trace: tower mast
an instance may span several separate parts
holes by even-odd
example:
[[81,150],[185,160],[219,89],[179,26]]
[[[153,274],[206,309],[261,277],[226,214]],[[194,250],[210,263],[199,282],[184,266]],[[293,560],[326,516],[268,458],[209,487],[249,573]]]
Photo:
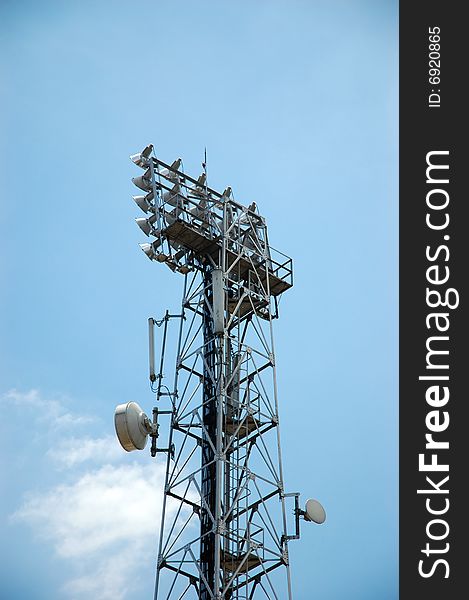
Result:
[[[253,201],[248,207],[233,200],[231,187],[221,193],[208,187],[205,170],[196,180],[183,172],[180,158],[168,165],[155,156],[151,145],[131,158],[145,173],[132,181],[146,194],[134,197],[136,204],[150,216],[136,220],[138,225],[153,241],[140,245],[147,256],[185,277],[181,311],[174,316],[167,312],[161,322],[151,319],[150,356],[154,356],[152,324],[165,325],[159,374],[150,366],[150,377],[158,405],[153,410],[153,422],[140,414],[138,422],[152,438],[151,455],[167,452],[166,470],[155,588],[155,600],[194,598],[201,600],[251,600],[255,598],[292,599],[288,550],[288,540],[299,538],[299,517],[316,520],[298,507],[298,494],[285,494],[281,458],[275,358],[272,321],[278,317],[278,297],[292,287],[292,260],[269,245],[266,222]],[[172,325],[169,321],[179,321],[177,343],[170,348],[176,353],[172,388],[167,373],[166,359]],[[157,446],[160,416],[170,418],[168,442],[163,449]],[[296,534],[287,534],[287,502],[294,502]],[[127,414],[123,404],[119,414]]]

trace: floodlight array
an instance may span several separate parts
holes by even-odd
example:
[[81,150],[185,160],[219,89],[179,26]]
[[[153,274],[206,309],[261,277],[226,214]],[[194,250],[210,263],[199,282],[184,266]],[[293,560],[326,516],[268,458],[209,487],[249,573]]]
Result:
[[187,247],[168,233],[170,227],[178,221],[182,222],[207,238],[212,239],[220,235],[223,225],[223,214],[221,210],[225,201],[230,198],[231,188],[226,188],[223,194],[208,188],[205,171],[196,180],[188,176],[181,170],[182,161],[179,157],[169,166],[153,156],[153,145],[148,145],[143,151],[130,157],[133,163],[144,170],[143,174],[132,178],[133,184],[146,194],[133,195],[133,200],[147,217],[136,218],[136,223],[146,236],[156,238],[155,242],[139,244],[142,250],[150,259],[166,264],[171,270],[185,274],[195,268],[193,249]]
[[133,196],[133,200],[142,211],[149,216],[136,218],[136,223],[146,236],[156,238],[154,242],[139,244],[142,250],[150,260],[154,260],[165,263],[171,270],[186,273],[192,268],[188,265],[188,252],[179,244],[165,235],[165,230],[177,220],[179,212],[184,210],[187,201],[186,186],[181,185],[181,180],[185,175],[179,171],[182,162],[180,157],[170,165],[163,167],[153,156],[153,145],[148,145],[142,152],[130,156],[133,163],[145,170],[143,174],[132,178],[133,184],[146,194]]

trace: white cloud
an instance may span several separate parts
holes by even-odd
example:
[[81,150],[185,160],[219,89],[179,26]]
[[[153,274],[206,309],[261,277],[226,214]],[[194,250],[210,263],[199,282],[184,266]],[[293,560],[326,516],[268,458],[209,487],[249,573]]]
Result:
[[56,399],[45,398],[35,389],[25,392],[21,392],[15,389],[13,389],[0,395],[0,401],[4,404],[13,405],[23,409],[27,409],[28,412],[25,411],[25,421],[32,419],[43,422],[49,429],[55,429],[85,424],[94,420],[91,417],[83,415],[77,415],[67,411],[63,403]]
[[[156,565],[156,530],[154,524],[159,522],[164,480],[164,467],[157,465],[145,466],[135,463],[127,465],[107,465],[82,475],[73,484],[57,486],[44,494],[31,496],[15,514],[13,518],[30,524],[43,539],[51,541],[59,557],[70,560],[82,574],[65,584],[64,589],[67,596],[74,599],[91,597],[96,600],[123,599],[130,590],[133,577],[142,561],[148,563],[152,556]],[[169,516],[174,513],[174,504],[168,503]]]
[[119,445],[115,436],[109,435],[101,438],[84,437],[80,438],[74,437],[65,439],[49,450],[47,454],[53,461],[61,467],[72,468],[87,461],[92,461],[96,463],[110,463],[115,462],[121,459],[125,453]]
[[[0,403],[10,409],[16,407],[24,417],[25,425],[33,420],[36,431],[40,433],[42,443],[50,444],[44,458],[62,469],[67,469],[67,483],[56,484],[44,491],[30,490],[21,505],[12,516],[12,521],[26,523],[46,546],[51,544],[59,558],[69,564],[72,574],[62,587],[63,596],[72,600],[124,600],[137,592],[143,568],[149,572],[156,564],[157,537],[163,498],[165,468],[162,463],[150,460],[139,462],[120,447],[115,436],[107,434],[100,437],[74,435],[74,431],[82,431],[81,426],[97,419],[71,412],[67,407],[72,401],[62,397],[48,398],[35,389],[23,392],[14,389],[0,395]],[[166,509],[169,520],[175,514],[178,504],[170,499]]]
[[160,507],[164,481],[162,467],[147,468],[141,465],[134,463],[130,465],[115,466],[107,465],[97,470],[84,474],[74,484],[58,486],[42,496],[34,497],[28,500],[16,514],[20,518],[34,524],[45,536],[53,541],[59,555],[69,558],[79,557],[99,552],[116,542],[141,538],[147,535],[149,521],[154,522]]
[[100,562],[91,575],[87,573],[68,581],[62,588],[68,598],[91,598],[99,600],[123,600],[133,588],[132,581],[138,574],[138,563],[148,558],[148,553],[141,542],[134,541],[118,553],[113,554],[112,558]]

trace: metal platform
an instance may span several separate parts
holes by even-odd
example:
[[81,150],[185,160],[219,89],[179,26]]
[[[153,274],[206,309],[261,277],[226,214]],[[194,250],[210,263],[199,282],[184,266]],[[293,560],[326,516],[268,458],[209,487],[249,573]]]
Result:
[[228,310],[230,314],[235,314],[242,317],[254,310],[257,315],[262,318],[268,320],[269,318],[268,303],[264,300],[259,299],[252,295],[245,297],[240,303],[238,299],[227,300]]
[[239,439],[248,435],[252,432],[259,429],[261,427],[261,423],[256,419],[249,414],[245,419],[237,420],[227,418],[225,422],[224,430],[226,434],[232,435],[236,435]]
[[236,555],[226,551],[222,551],[222,565],[225,570],[232,573],[238,571],[245,572],[261,565],[263,561],[260,557],[252,553],[247,553]]
[[[277,262],[273,259],[258,261],[240,253],[236,253],[228,249],[226,253],[227,264],[225,269],[229,270],[236,262],[236,274],[242,279],[248,280],[250,271],[255,270],[259,280],[271,296],[278,296],[293,286],[292,279],[291,259],[287,259],[283,264]],[[218,259],[222,245],[221,236],[209,237],[200,229],[182,220],[178,219],[161,233],[170,240],[178,243],[198,254],[211,256],[216,263]],[[271,268],[266,268],[266,262],[270,262]],[[279,277],[280,271],[284,271],[283,277]]]

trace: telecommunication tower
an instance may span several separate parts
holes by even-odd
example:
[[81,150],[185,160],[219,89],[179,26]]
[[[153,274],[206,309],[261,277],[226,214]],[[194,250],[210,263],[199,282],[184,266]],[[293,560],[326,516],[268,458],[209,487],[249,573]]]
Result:
[[[121,445],[128,451],[145,448],[147,438],[151,438],[151,456],[166,453],[166,471],[156,570],[155,600],[174,600],[183,598],[240,600],[292,598],[288,549],[289,540],[299,538],[300,518],[321,523],[326,519],[323,507],[315,500],[307,500],[305,510],[299,509],[299,493],[285,493],[282,467],[273,329],[272,323],[278,316],[278,298],[292,287],[292,259],[270,247],[266,222],[253,201],[248,207],[235,201],[229,186],[221,194],[207,186],[206,163],[198,179],[184,173],[181,158],[168,165],[155,156],[152,144],[130,159],[145,171],[132,182],[145,193],[133,199],[148,217],[136,219],[139,228],[154,241],[140,245],[147,257],[184,276],[181,310],[149,321],[150,382],[157,399],[150,419],[135,402],[118,405],[115,414],[116,431]],[[168,441],[159,447],[160,420],[168,422]],[[161,331],[159,370],[155,369],[155,333]],[[170,348],[175,355],[173,374],[168,376],[167,355]],[[293,534],[288,534],[288,507],[293,508]],[[284,569],[284,576],[279,579],[273,572]]]

